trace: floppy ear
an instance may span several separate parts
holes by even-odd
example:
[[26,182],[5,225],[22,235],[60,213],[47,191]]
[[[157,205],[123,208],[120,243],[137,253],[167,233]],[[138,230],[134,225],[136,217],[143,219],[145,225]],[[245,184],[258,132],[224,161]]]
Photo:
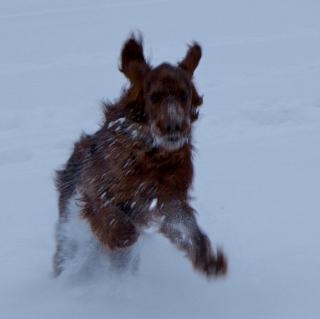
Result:
[[140,36],[137,40],[133,34],[124,44],[121,53],[121,64],[119,70],[128,78],[132,85],[140,87],[145,76],[150,70],[150,66],[146,63],[143,52],[142,39]]
[[200,45],[195,42],[191,45],[190,45],[185,57],[182,61],[178,63],[178,66],[186,71],[191,78],[194,72],[194,71],[198,65],[201,58],[202,52]]

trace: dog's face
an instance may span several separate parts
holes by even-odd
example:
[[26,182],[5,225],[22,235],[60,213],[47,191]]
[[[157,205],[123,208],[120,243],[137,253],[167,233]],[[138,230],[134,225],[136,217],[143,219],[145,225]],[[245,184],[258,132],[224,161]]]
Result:
[[169,150],[174,150],[178,149],[188,141],[191,129],[191,107],[192,93],[190,80],[187,75],[182,69],[167,64],[163,64],[150,71],[144,82],[144,87],[145,111],[148,118],[151,131],[156,145]]
[[144,110],[155,145],[167,151],[172,151],[177,150],[183,146],[189,140],[191,132],[191,124],[197,117],[198,113],[196,109],[203,102],[197,93],[192,80],[192,76],[194,71],[197,66],[201,56],[201,49],[199,45],[195,44],[190,47],[185,58],[179,63],[176,66],[164,63],[155,68],[151,68],[144,59],[141,43],[132,37],[126,42],[122,51],[122,62],[121,71],[127,76],[131,83],[132,87],[136,94],[142,96],[144,106]]

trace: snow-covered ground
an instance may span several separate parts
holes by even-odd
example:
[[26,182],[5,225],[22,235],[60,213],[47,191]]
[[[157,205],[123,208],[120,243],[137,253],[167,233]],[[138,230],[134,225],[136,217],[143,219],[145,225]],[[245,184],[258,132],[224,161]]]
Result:
[[[320,319],[320,192],[320,0],[229,0],[225,1],[135,0],[0,0],[0,147],[0,318],[39,318],[232,318]],[[139,29],[144,33],[146,53],[156,65],[164,60],[175,62],[184,55],[187,42],[197,39],[203,46],[204,55],[196,74],[196,83],[206,99],[195,132],[197,154],[195,159],[196,173],[194,189],[194,205],[199,212],[199,222],[215,244],[222,246],[229,259],[229,275],[224,279],[208,281],[193,271],[187,260],[164,239],[157,235],[148,235],[140,241],[141,263],[139,274],[135,276],[122,276],[102,270],[89,279],[60,277],[59,281],[51,278],[51,259],[54,248],[53,232],[57,216],[56,195],[53,184],[53,171],[65,161],[81,131],[93,132],[101,121],[100,100],[117,98],[125,80],[117,70],[119,50],[129,31]]]

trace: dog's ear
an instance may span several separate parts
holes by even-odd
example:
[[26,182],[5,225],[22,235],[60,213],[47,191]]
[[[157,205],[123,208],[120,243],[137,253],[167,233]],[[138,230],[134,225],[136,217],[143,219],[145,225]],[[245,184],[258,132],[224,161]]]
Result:
[[191,45],[190,45],[185,57],[182,61],[178,63],[178,66],[184,70],[185,70],[187,74],[188,74],[191,78],[194,72],[194,71],[198,65],[201,58],[202,52],[200,45],[195,42]]
[[121,60],[120,71],[128,78],[132,85],[141,87],[142,82],[147,73],[150,71],[150,67],[147,63],[144,57],[143,50],[142,41],[142,37],[136,38],[133,34],[124,44],[121,53]]
[[199,115],[199,111],[198,109],[203,103],[203,97],[199,95],[196,88],[194,84],[192,82],[192,89],[191,87],[192,92],[191,111],[191,121],[193,122],[197,120]]

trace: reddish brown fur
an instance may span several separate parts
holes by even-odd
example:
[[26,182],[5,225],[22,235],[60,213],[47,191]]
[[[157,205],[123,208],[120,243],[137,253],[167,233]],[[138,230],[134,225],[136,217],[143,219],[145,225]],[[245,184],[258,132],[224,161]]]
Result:
[[[74,150],[64,169],[57,173],[57,187],[60,195],[59,200],[60,220],[66,219],[65,207],[69,197],[77,191],[81,197],[82,216],[87,220],[93,232],[106,250],[117,250],[131,245],[137,240],[140,230],[152,223],[157,223],[160,232],[170,239],[178,248],[183,250],[196,269],[209,276],[226,273],[226,262],[221,252],[213,253],[208,238],[199,228],[196,222],[194,211],[188,204],[193,175],[191,133],[191,123],[198,118],[198,108],[202,103],[202,99],[199,95],[192,80],[192,76],[201,56],[201,47],[194,43],[189,49],[185,58],[176,66],[165,64],[153,68],[145,61],[141,40],[131,37],[124,45],[121,55],[121,70],[130,81],[130,86],[116,103],[105,105],[105,123],[93,136],[85,135],[75,145]],[[150,128],[153,124],[156,133],[161,137],[174,139],[183,136],[186,142],[177,148],[170,149],[170,142],[156,145]],[[54,263],[56,275],[62,271],[64,259],[61,253],[63,242],[58,240]],[[168,110],[168,105],[175,105],[180,113],[179,122]],[[180,131],[176,134],[171,132],[173,125]],[[157,199],[155,207],[150,208],[151,203]],[[186,233],[188,240],[182,238]],[[187,231],[180,232],[181,227]]]

